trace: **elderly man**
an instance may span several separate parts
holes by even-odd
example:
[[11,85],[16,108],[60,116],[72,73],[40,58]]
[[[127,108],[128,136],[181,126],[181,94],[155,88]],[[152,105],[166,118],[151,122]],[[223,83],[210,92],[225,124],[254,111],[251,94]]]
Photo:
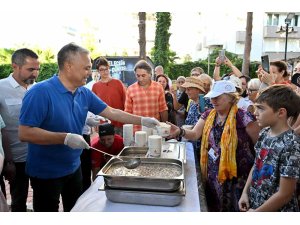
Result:
[[33,190],[33,205],[34,211],[58,211],[60,194],[62,196],[64,211],[70,211],[81,193],[82,189],[82,176],[80,166],[80,157],[82,149],[89,148],[89,146],[82,136],[82,132],[86,119],[88,111],[110,119],[125,123],[141,124],[145,126],[154,127],[159,122],[154,119],[129,114],[120,110],[109,107],[91,91],[83,86],[90,75],[92,66],[90,58],[89,51],[73,43],[65,45],[59,52],[57,57],[59,69],[58,74],[47,80],[33,86],[26,94],[24,98],[21,110],[19,132],[20,140],[29,142],[26,171],[29,176]]
[[[165,95],[164,91],[161,85],[156,82],[151,80],[151,74],[152,68],[145,60],[141,60],[136,63],[134,69],[137,80],[138,81],[129,86],[126,93],[125,110],[126,112],[131,113],[135,115],[153,117],[163,122],[167,121],[168,117],[168,109],[166,104]],[[135,126],[134,131],[139,130],[142,128],[139,126]]]
[[23,98],[30,86],[34,83],[37,78],[39,73],[40,65],[37,54],[31,50],[26,48],[15,50],[12,56],[12,63],[13,73],[8,76],[7,78],[0,80],[0,113],[6,125],[6,126],[3,130],[3,143],[5,155],[5,161],[3,171],[5,178],[9,181],[10,187],[10,191],[12,200],[11,205],[11,210],[14,212],[26,212],[27,208],[26,204],[27,200],[29,182],[29,178],[25,172],[25,167],[28,148],[27,143],[20,141],[18,137],[19,116]]

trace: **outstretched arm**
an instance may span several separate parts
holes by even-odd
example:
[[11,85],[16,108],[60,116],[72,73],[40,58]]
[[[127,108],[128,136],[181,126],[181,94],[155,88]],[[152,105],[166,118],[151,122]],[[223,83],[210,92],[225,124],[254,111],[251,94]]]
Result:
[[240,77],[242,76],[242,74],[240,70],[234,65],[232,63],[226,56],[225,59],[224,64],[231,68],[232,71],[235,76]]
[[220,67],[222,63],[220,59],[218,58],[220,57],[217,57],[215,62],[215,66],[213,74],[213,79],[216,81],[221,80],[220,73]]

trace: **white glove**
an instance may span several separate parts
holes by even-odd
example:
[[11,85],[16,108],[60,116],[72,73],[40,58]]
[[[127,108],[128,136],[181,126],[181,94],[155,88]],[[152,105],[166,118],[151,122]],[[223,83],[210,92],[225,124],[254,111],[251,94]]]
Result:
[[148,127],[149,128],[153,128],[157,125],[159,125],[159,121],[157,119],[148,117],[142,117],[141,120],[141,125],[144,126]]
[[73,149],[89,149],[90,147],[88,143],[84,140],[83,136],[77,134],[69,133],[65,136],[64,145],[66,145]]
[[94,127],[100,125],[100,121],[105,121],[107,120],[103,117],[96,115],[97,116],[88,117],[86,120],[86,125],[91,126],[89,127]]

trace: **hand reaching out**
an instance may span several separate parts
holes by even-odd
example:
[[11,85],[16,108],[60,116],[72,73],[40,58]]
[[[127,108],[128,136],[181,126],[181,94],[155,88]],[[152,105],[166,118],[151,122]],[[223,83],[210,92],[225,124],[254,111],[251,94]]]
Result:
[[180,131],[180,128],[173,124],[169,122],[165,122],[170,125],[171,125],[170,135],[167,137],[171,139],[171,138],[175,138],[179,135]]
[[155,125],[159,125],[159,121],[157,119],[148,117],[142,117],[141,120],[141,125],[144,126],[148,127],[149,128],[153,128],[157,126]]

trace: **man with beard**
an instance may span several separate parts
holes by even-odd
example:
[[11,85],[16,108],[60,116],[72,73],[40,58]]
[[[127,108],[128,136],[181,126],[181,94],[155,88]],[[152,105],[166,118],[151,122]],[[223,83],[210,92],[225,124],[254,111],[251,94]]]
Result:
[[[12,200],[11,205],[11,211],[17,211],[26,212],[27,210],[26,204],[28,192],[29,179],[25,172],[25,166],[27,154],[27,143],[19,141],[18,134],[19,116],[23,98],[27,91],[37,78],[40,70],[40,65],[37,54],[31,50],[26,48],[23,48],[15,51],[12,56],[12,63],[13,73],[8,76],[7,78],[0,80],[0,113],[6,125],[6,126],[3,130],[3,146],[5,154],[5,159],[3,171],[4,178],[9,181],[10,187],[10,191]],[[0,181],[3,182],[2,176]]]

